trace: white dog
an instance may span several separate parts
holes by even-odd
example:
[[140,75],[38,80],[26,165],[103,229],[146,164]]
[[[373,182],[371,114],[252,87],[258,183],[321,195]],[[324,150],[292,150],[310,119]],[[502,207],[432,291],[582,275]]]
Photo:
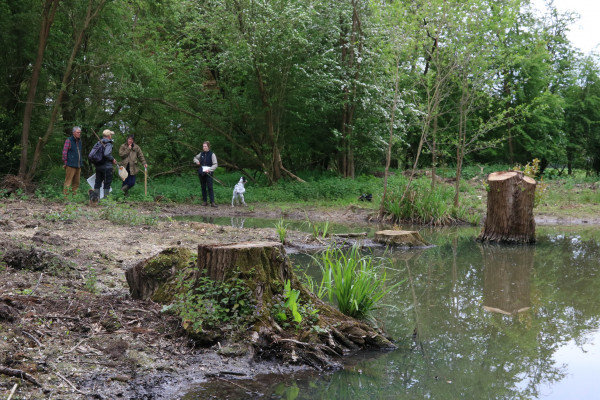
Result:
[[246,181],[245,177],[242,176],[237,184],[234,186],[232,200],[231,206],[234,207],[234,203],[236,200],[240,203],[246,206],[246,204],[244,198],[245,186],[244,186],[247,181]]

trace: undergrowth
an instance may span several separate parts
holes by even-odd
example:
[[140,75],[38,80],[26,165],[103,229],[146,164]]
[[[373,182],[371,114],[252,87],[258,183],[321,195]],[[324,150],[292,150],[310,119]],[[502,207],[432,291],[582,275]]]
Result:
[[[212,329],[226,329],[232,331],[243,329],[254,320],[255,304],[251,291],[241,278],[235,277],[226,281],[216,281],[204,276],[197,279],[188,279],[190,271],[178,274],[176,289],[179,294],[176,295],[173,304],[163,307],[164,311],[169,310],[175,312],[182,320],[185,327],[191,332],[201,332]],[[196,274],[199,269],[193,268],[192,274]]]

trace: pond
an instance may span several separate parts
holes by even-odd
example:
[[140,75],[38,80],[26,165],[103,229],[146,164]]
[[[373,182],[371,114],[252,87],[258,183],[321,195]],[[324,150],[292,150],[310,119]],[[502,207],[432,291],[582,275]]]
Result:
[[[192,389],[183,399],[232,399],[261,397],[272,399],[516,399],[540,399],[595,398],[600,391],[600,380],[596,377],[600,368],[600,230],[589,227],[537,227],[538,244],[529,246],[509,246],[483,245],[474,241],[480,230],[473,228],[456,228],[421,232],[435,247],[417,250],[397,250],[385,255],[394,261],[387,273],[390,282],[406,280],[385,298],[385,306],[377,311],[377,319],[383,323],[387,332],[396,339],[400,349],[387,353],[364,354],[346,359],[344,370],[328,374],[306,373],[289,376],[263,376],[252,381],[236,380],[234,385],[215,380]],[[306,261],[301,254],[295,254],[295,265]]]

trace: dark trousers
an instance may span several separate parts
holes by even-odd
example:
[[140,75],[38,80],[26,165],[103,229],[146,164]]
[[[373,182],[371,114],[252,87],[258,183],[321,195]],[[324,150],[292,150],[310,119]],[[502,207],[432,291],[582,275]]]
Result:
[[94,185],[94,189],[100,189],[102,186],[104,189],[104,194],[106,197],[109,193],[113,177],[113,169],[112,164],[108,163],[96,167],[96,176]]
[[135,175],[131,175],[129,168],[129,163],[126,168],[127,172],[128,172],[128,176],[123,182],[122,186],[123,186],[127,185],[130,190],[135,184],[136,182],[136,177]]
[[208,195],[210,198],[210,203],[214,203],[213,180],[213,178],[211,174],[199,173],[199,177],[201,185],[202,193],[202,198],[205,203],[207,200],[207,189],[208,191]]

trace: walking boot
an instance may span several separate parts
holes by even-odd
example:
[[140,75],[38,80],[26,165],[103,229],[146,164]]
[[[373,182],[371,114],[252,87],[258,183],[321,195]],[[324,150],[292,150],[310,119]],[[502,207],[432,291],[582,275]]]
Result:
[[202,204],[202,206],[208,206],[208,204],[205,200]]
[[125,195],[127,195],[129,188],[129,186],[127,185],[123,185],[122,188],[121,188]]
[[217,208],[217,205],[213,202],[211,202],[211,207]]

